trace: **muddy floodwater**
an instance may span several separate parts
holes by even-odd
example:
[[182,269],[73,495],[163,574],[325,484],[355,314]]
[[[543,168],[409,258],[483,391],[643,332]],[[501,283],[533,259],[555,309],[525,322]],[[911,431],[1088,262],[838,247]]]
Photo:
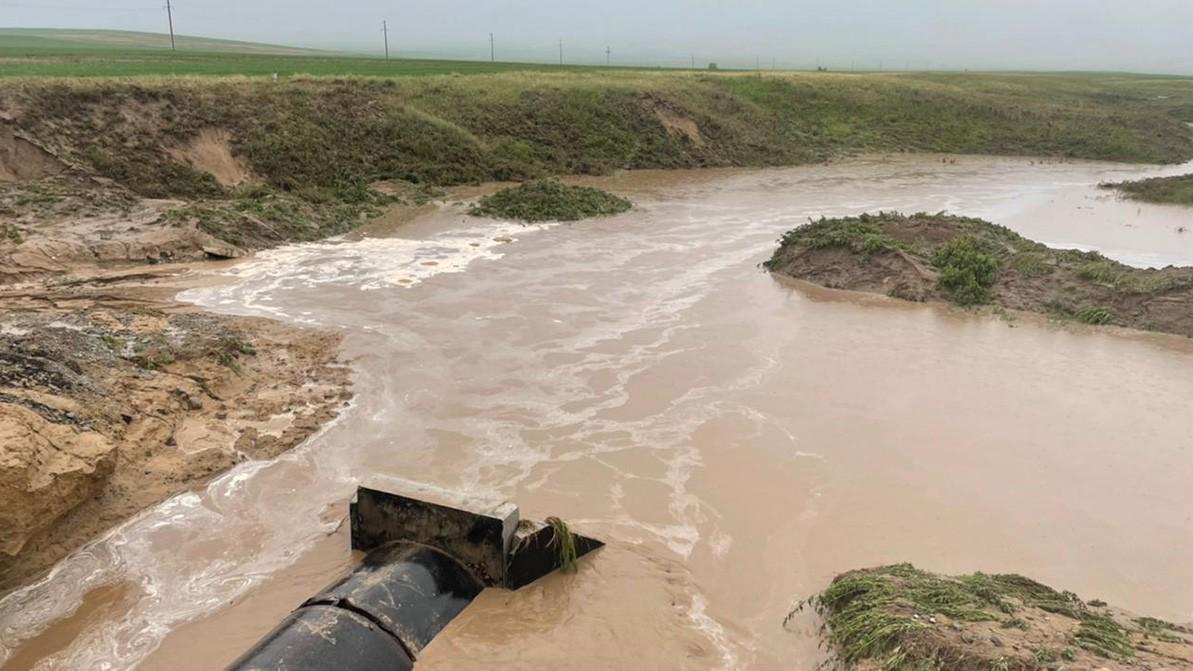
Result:
[[1182,338],[1054,324],[1025,316],[1006,319],[823,289],[771,277],[758,269],[782,232],[810,218],[878,210],[950,212],[987,218],[1044,243],[1095,249],[1135,266],[1193,263],[1193,211],[1123,202],[1093,186],[1100,181],[1180,172],[1154,168],[982,158],[897,157],[776,170],[632,174],[600,181],[638,203],[627,215],[569,225],[522,226],[465,218],[459,205],[443,206],[400,226],[373,225],[364,236],[272,250],[231,269],[228,283],[188,292],[183,298],[223,312],[269,316],[342,330],[357,397],[336,423],[276,462],[244,464],[202,489],[155,507],[61,564],[49,578],[0,600],[0,653],[12,669],[211,669],[229,662],[293,607],[349,567],[345,503],[359,480],[378,473],[517,501],[526,516],[558,515],[610,543],[572,575],[553,575],[517,593],[487,591],[425,651],[419,669],[811,669],[816,665],[815,621],[782,622],[792,605],[847,569],[901,561],[944,572],[1015,572],[1151,615],[1181,622],[1193,620],[1193,344]]

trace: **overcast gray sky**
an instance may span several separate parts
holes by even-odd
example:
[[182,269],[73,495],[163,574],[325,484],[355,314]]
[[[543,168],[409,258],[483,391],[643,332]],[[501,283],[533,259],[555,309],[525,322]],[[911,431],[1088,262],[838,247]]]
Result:
[[[381,51],[381,19],[391,22],[391,45],[397,53],[487,59],[489,31],[495,32],[499,59],[555,61],[560,38],[568,62],[602,63],[609,45],[615,62],[668,65],[715,61],[725,66],[750,66],[809,67],[821,63],[835,69],[904,69],[1101,69],[1193,74],[1193,0],[736,0],[365,0],[176,0],[176,27],[183,34],[361,51]],[[0,26],[165,30],[164,0],[0,0]]]

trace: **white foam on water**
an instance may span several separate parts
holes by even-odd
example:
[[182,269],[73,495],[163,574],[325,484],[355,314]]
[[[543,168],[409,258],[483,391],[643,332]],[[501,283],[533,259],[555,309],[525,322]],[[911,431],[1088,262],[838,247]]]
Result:
[[723,626],[707,613],[708,601],[699,591],[692,594],[692,599],[687,614],[694,627],[707,637],[711,641],[721,654],[721,664],[720,668],[724,671],[733,671],[740,668],[738,656],[734,646],[727,635]]
[[437,275],[463,272],[475,261],[501,259],[504,255],[500,248],[516,241],[518,236],[548,229],[557,225],[552,223],[528,225],[506,222],[490,222],[485,225],[446,232],[423,239],[384,237],[351,240],[341,237],[319,242],[285,246],[261,252],[248,262],[232,267],[225,274],[238,280],[227,285],[192,289],[179,294],[177,299],[214,308],[256,312],[301,323],[319,324],[308,310],[291,313],[273,304],[280,292],[327,285],[354,287],[362,291],[416,286]]

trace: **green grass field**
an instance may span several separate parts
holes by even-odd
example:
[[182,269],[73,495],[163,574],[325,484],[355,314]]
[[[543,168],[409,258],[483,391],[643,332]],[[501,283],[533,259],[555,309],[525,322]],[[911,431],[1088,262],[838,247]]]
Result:
[[169,35],[135,32],[0,28],[0,77],[111,77],[219,75],[269,76],[276,73],[282,76],[304,75],[323,76],[420,76],[442,74],[487,74],[512,71],[577,71],[598,69],[591,66],[580,66],[452,60],[395,58],[388,61],[382,58],[251,43],[181,36],[177,38],[178,51],[170,51]]

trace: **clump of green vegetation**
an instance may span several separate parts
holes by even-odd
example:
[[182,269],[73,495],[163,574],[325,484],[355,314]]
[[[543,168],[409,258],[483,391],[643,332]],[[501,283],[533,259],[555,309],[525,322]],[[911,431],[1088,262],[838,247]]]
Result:
[[1052,264],[1048,254],[1041,252],[1023,252],[1014,256],[1012,260],[1012,268],[1018,273],[1029,278],[1035,278],[1049,275],[1056,267]]
[[614,215],[632,209],[630,201],[591,187],[568,186],[555,179],[544,179],[530,181],[485,197],[470,207],[469,213],[474,216],[510,219],[528,222],[551,221],[574,221],[586,218]]
[[940,272],[938,284],[941,289],[953,302],[963,306],[979,305],[988,302],[991,290],[998,278],[999,260],[985,251],[977,239],[966,236],[952,239],[937,249],[933,256],[933,264]]
[[313,241],[348,232],[369,218],[378,215],[386,205],[399,201],[398,197],[385,195],[368,188],[342,187],[335,189],[309,188],[301,195],[266,187],[245,187],[234,193],[232,198],[197,201],[170,211],[164,216],[164,223],[175,225],[193,223],[201,230],[229,243],[242,247],[262,247],[287,242]]
[[1120,282],[1125,272],[1125,266],[1103,257],[1098,256],[1093,259],[1080,264],[1074,270],[1077,277],[1109,286],[1114,286]]
[[[837,577],[826,591],[799,605],[789,618],[806,605],[811,605],[826,619],[828,642],[846,667],[880,668],[889,671],[932,669],[981,670],[1001,668],[1034,669],[1059,660],[1075,660],[1078,648],[1110,660],[1132,660],[1137,652],[1128,630],[1108,615],[1092,612],[1074,593],[1058,591],[1022,576],[979,574],[951,577],[922,572],[908,563],[847,573]],[[1072,636],[1056,633],[1042,634],[1055,636],[1055,646],[1034,646],[1029,656],[993,656],[972,644],[974,636],[960,633],[975,623],[1002,620],[1004,629],[1030,630],[1031,626],[1020,614],[1033,610],[1043,611],[1080,622]]]
[[1093,325],[1104,325],[1112,323],[1115,321],[1113,313],[1107,308],[1095,306],[1087,306],[1078,310],[1074,316],[1080,322]]
[[566,522],[557,517],[549,517],[544,521],[553,531],[553,536],[550,545],[557,550],[560,570],[565,573],[574,573],[577,569],[577,551],[574,534],[570,530]]
[[884,232],[880,224],[885,212],[874,215],[864,214],[855,218],[829,220],[823,217],[817,221],[810,220],[808,224],[798,227],[787,232],[780,241],[781,246],[795,246],[819,249],[842,247],[868,256],[881,252],[902,249],[901,244],[891,236]]
[[1134,623],[1139,626],[1146,636],[1167,642],[1182,642],[1185,640],[1178,634],[1193,634],[1193,629],[1175,624],[1161,619],[1146,616],[1134,618]]
[[251,343],[243,340],[236,336],[229,336],[224,338],[218,343],[215,355],[220,364],[230,369],[238,375],[242,373],[239,361],[240,356],[255,356],[257,352]]
[[1102,188],[1116,189],[1122,192],[1130,199],[1144,202],[1193,206],[1193,174],[1188,175],[1155,178],[1117,183],[1111,183],[1101,184]]
[[167,366],[176,362],[176,356],[174,352],[167,348],[155,348],[149,348],[137,354],[134,360],[144,369],[150,371],[157,371]]
[[23,242],[23,236],[19,227],[12,223],[4,222],[0,227],[0,239],[6,239],[18,245]]

